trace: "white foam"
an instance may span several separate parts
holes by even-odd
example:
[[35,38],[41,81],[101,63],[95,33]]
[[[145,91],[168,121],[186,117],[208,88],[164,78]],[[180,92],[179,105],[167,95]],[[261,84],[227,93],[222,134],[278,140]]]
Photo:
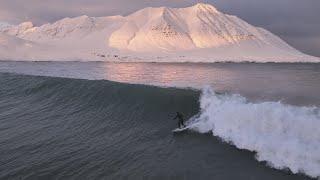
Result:
[[201,105],[201,112],[200,116],[190,121],[193,129],[201,133],[211,132],[225,141],[233,144],[240,149],[245,149],[256,152],[256,158],[260,161],[265,161],[271,166],[278,169],[288,168],[294,173],[303,173],[312,177],[320,177],[320,109],[317,107],[301,107],[284,104],[280,102],[273,102],[253,103],[249,102],[243,97],[239,95],[216,95],[213,90],[209,88],[204,88],[200,101]]

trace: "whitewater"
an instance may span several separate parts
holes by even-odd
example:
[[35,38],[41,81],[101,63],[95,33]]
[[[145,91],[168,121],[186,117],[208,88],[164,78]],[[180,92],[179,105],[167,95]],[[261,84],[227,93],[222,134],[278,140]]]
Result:
[[[0,66],[0,98],[0,119],[2,131],[0,142],[6,145],[7,149],[0,149],[1,154],[11,154],[3,157],[5,163],[1,167],[2,178],[14,177],[33,168],[43,172],[52,173],[51,167],[60,175],[73,171],[83,173],[93,178],[98,176],[113,179],[147,176],[155,177],[165,174],[178,175],[182,180],[185,176],[184,172],[189,172],[188,179],[217,177],[219,179],[250,178],[275,179],[307,179],[304,175],[315,178],[320,176],[320,97],[319,92],[320,68],[319,64],[257,64],[247,63],[243,64],[225,63],[210,64],[132,63],[72,62],[21,62],[1,61]],[[176,122],[171,120],[175,111],[184,112],[192,131],[173,138],[171,131],[176,128]],[[26,161],[21,154],[36,151],[43,153],[43,159],[39,160],[31,154]],[[101,167],[115,167],[126,171],[110,171]],[[34,167],[29,161],[44,165]],[[253,152],[248,154],[244,151],[236,151],[236,148]],[[61,171],[66,164],[70,168]],[[265,168],[264,161],[272,170]],[[65,157],[66,161],[60,161],[60,157]],[[183,162],[184,166],[175,166]],[[55,166],[47,166],[52,162]],[[254,155],[256,160],[250,160]],[[10,164],[16,167],[12,170]]]
[[200,100],[201,113],[199,117],[193,118],[188,122],[188,126],[192,129],[201,133],[206,133],[210,132],[224,141],[234,145],[240,149],[244,149],[256,152],[256,159],[259,161],[267,161],[268,165],[274,168],[281,169],[289,169],[294,173],[304,173],[312,177],[320,177],[320,133],[319,129],[320,125],[320,109],[317,107],[301,107],[284,104],[280,102],[270,102],[254,103],[248,102],[246,98],[236,94],[226,95],[217,95],[211,87],[207,87],[202,90],[202,94]]

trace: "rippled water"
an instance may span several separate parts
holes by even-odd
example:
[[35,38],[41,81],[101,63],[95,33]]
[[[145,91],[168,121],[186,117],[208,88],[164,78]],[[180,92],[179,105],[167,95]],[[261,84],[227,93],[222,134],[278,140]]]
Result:
[[96,62],[5,62],[0,62],[0,72],[11,72],[23,74],[86,79],[94,80],[98,80],[102,79],[133,84],[143,84],[170,87],[176,87],[200,89],[208,85],[212,86],[216,91],[225,92],[238,93],[253,100],[266,100],[281,101],[293,104],[304,105],[320,105],[320,64],[316,64],[308,63],[304,64],[300,63],[296,64],[283,64],[269,63],[265,64],[245,63],[238,64],[234,63],[197,64],[189,63],[178,64],[162,63],[118,63]]
[[[317,176],[320,159],[316,149],[319,148],[319,132],[315,126],[319,123],[320,87],[320,64],[236,64],[228,63],[206,64],[110,63],[95,62],[0,62],[0,179],[187,179],[310,179],[306,176]],[[195,116],[188,123],[195,121],[193,125],[196,131],[175,135],[171,132],[176,126],[177,122],[172,120],[176,110],[180,111],[188,118]],[[164,88],[116,83],[105,80],[134,84],[143,84],[170,87],[178,87],[200,89],[208,84],[219,94],[205,93],[200,99],[200,91],[187,89]],[[256,161],[254,153],[245,150],[255,151],[260,161]],[[290,171],[302,173],[308,175],[293,175]],[[230,145],[222,141],[228,141],[236,146]]]

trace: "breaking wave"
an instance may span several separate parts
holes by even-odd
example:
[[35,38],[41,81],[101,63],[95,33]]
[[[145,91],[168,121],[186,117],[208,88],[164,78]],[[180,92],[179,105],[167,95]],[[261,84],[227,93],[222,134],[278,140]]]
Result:
[[[0,73],[0,107],[3,112],[0,116],[3,127],[11,127],[5,132],[10,132],[2,142],[6,143],[6,149],[2,149],[2,155],[9,151],[17,154],[24,153],[25,149],[21,148],[26,142],[36,151],[45,152],[46,156],[40,162],[45,163],[50,159],[59,160],[65,153],[64,145],[57,146],[56,142],[62,143],[67,140],[71,149],[82,150],[87,144],[73,144],[81,140],[74,141],[65,137],[78,137],[82,140],[80,134],[96,137],[113,137],[112,141],[102,141],[107,144],[112,143],[116,144],[113,149],[108,150],[111,154],[116,152],[120,149],[124,152],[131,152],[127,145],[136,145],[140,143],[142,150],[147,149],[141,141],[141,136],[147,139],[154,138],[153,141],[161,140],[169,134],[174,125],[172,119],[172,110],[182,111],[187,118],[197,114],[188,122],[193,130],[202,133],[212,132],[214,136],[220,137],[223,141],[233,144],[238,148],[256,152],[257,160],[267,162],[269,166],[279,169],[289,169],[294,173],[303,173],[312,177],[320,177],[320,107],[303,107],[288,105],[278,102],[268,102],[254,103],[239,95],[231,94],[217,94],[210,88],[203,89],[201,96],[198,91],[169,88],[160,88],[141,85],[131,85],[105,81],[93,81],[74,79],[30,76]],[[14,169],[15,175],[19,175],[24,168],[29,168],[29,163],[22,163]],[[44,146],[32,146],[34,139],[41,144],[45,142],[55,142]],[[3,167],[0,178],[10,177],[7,170]],[[76,153],[77,158],[86,160],[87,154]],[[110,161],[120,157],[116,154],[109,156]],[[65,133],[56,134],[56,129],[60,130]],[[106,145],[101,152],[103,154],[109,145]],[[93,143],[93,148],[101,145]],[[29,125],[38,124],[30,129]],[[47,127],[52,127],[52,131],[48,131]],[[157,148],[166,148],[160,144]],[[71,159],[64,162],[70,164]],[[153,131],[157,134],[151,136]],[[50,150],[55,149],[55,154]],[[179,152],[175,149],[171,152]],[[17,159],[23,160],[22,156]],[[197,102],[200,97],[200,104]],[[88,144],[90,139],[86,139]]]
[[187,122],[191,124],[192,129],[202,133],[212,132],[214,136],[218,136],[224,141],[232,144],[240,149],[244,149],[256,152],[256,159],[259,161],[266,161],[269,166],[279,169],[289,169],[294,173],[303,173],[313,177],[320,177],[320,109],[317,107],[301,107],[284,104],[280,102],[272,102],[252,103],[248,102],[245,98],[239,95],[218,95],[209,87],[203,89],[200,100],[201,112],[197,117]]

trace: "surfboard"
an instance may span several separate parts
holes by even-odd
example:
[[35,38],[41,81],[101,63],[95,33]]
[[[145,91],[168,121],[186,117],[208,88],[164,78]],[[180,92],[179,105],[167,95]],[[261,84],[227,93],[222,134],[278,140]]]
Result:
[[177,128],[172,131],[173,133],[177,133],[186,131],[190,128],[189,127],[186,127],[182,128]]

